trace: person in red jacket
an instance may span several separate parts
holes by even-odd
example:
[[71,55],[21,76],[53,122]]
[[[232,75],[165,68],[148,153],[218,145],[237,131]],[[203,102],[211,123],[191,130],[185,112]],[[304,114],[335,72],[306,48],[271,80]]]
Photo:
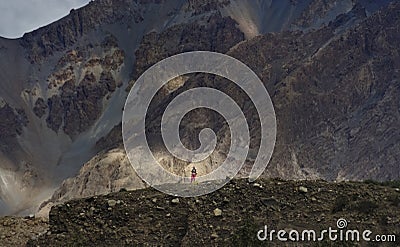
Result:
[[191,183],[193,183],[195,181],[197,173],[196,168],[193,166],[191,173]]

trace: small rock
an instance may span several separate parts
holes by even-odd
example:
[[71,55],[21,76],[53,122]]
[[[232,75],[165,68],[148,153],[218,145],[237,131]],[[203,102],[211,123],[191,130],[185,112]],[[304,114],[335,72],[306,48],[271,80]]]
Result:
[[157,201],[157,199],[155,198],[151,200],[153,201],[151,202],[156,203]]
[[107,202],[109,207],[113,207],[118,203],[114,200],[108,200],[108,202]]
[[213,213],[214,211],[214,216],[221,216],[222,214],[222,210],[218,208],[214,209]]
[[278,207],[280,204],[280,202],[274,198],[272,197],[268,198],[262,198],[261,201],[262,204],[268,207]]
[[91,206],[90,211],[95,211],[96,210],[93,206],[92,208]]
[[259,183],[254,183],[253,185],[254,187],[263,188]]
[[300,186],[298,190],[303,193],[307,193],[308,191],[308,189],[306,187],[302,186]]
[[165,217],[170,217],[172,215],[169,213],[165,215],[167,216]]
[[29,215],[24,218],[27,219],[34,219],[35,217],[35,215],[33,214],[29,214]]
[[217,233],[212,233],[211,235],[211,239],[212,237],[214,239],[219,237]]
[[179,202],[179,198],[174,198],[171,202],[174,204],[178,204]]

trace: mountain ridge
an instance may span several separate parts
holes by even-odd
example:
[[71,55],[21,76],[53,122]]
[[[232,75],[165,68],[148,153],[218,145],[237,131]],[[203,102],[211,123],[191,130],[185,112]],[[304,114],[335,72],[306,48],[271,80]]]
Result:
[[[35,198],[36,193],[56,190],[65,178],[75,176],[82,166],[102,151],[99,143],[120,123],[122,110],[127,92],[134,81],[146,68],[163,58],[185,51],[198,50],[210,50],[235,55],[255,70],[265,82],[272,95],[281,95],[280,102],[274,102],[279,108],[289,102],[291,89],[296,83],[285,75],[300,66],[295,57],[285,65],[285,45],[289,44],[294,54],[304,57],[300,52],[295,52],[296,44],[290,44],[290,39],[301,39],[301,35],[308,35],[321,45],[310,44],[314,49],[323,48],[315,54],[316,58],[326,50],[317,34],[336,36],[332,30],[347,29],[368,17],[368,12],[378,7],[369,7],[367,1],[346,2],[346,8],[333,2],[323,3],[317,0],[300,2],[292,1],[268,2],[248,1],[132,1],[119,2],[102,0],[93,2],[83,8],[73,11],[66,17],[48,26],[27,34],[17,40],[0,39],[0,103],[0,128],[2,137],[0,141],[0,186],[1,205],[7,202],[9,210],[17,208],[21,212],[34,211],[43,200]],[[314,167],[301,167],[313,160],[295,150],[297,145],[286,146],[279,142],[280,151],[276,155],[281,157],[281,167],[272,164],[269,176],[279,175],[297,178],[323,176],[317,169],[316,162],[312,162]],[[258,40],[261,51],[272,40],[276,49],[276,62],[268,62],[265,58],[256,55],[249,44]],[[160,93],[158,102],[167,102],[172,92],[196,85],[196,79],[202,76],[185,79]],[[308,6],[311,11],[301,16],[308,26],[317,25],[315,30],[293,31],[295,24],[283,21],[293,17],[292,13],[304,10]],[[243,22],[246,18],[237,14],[237,6],[256,18],[249,23]],[[297,108],[285,109],[284,119],[294,124],[299,116],[294,119],[288,114]],[[296,128],[289,125],[285,128],[280,131],[286,135],[288,141],[292,139],[288,133]],[[306,57],[314,53],[303,39],[303,47]],[[397,169],[393,160],[389,163],[391,174],[395,177]],[[176,161],[166,157],[161,157],[167,166]],[[346,140],[341,133],[337,146],[341,147]],[[310,14],[317,9],[323,10],[318,18]],[[356,2],[367,10],[356,12]],[[334,166],[330,179],[335,179],[337,170]],[[276,20],[275,24],[266,21],[268,15]],[[243,101],[242,95],[232,89],[235,96]],[[365,67],[365,79],[370,80],[371,76]],[[272,30],[278,31],[264,36],[256,36]],[[212,157],[216,161],[223,160],[223,155]],[[388,97],[395,94],[397,89],[393,87]],[[295,12],[289,13],[284,11],[287,7]],[[357,132],[354,128],[349,130],[354,136]],[[329,22],[334,23],[337,27],[329,27]],[[280,37],[282,41],[274,41],[274,37]],[[388,179],[386,173],[379,178]],[[389,73],[395,73],[394,65]],[[281,87],[275,90],[274,83]],[[152,119],[158,119],[155,112]],[[296,72],[300,79],[303,74]],[[379,36],[384,42],[386,37]],[[201,113],[197,117],[208,115]]]

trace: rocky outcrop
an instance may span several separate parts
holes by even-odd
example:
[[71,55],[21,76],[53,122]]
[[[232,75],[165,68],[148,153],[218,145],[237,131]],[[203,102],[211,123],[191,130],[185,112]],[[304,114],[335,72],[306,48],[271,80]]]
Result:
[[[90,53],[96,48],[92,47],[84,49],[78,48],[69,52],[59,60],[57,66],[58,70],[51,75],[48,80],[50,90],[56,90],[56,94],[52,95],[48,100],[48,106],[43,106],[43,99],[38,99],[34,110],[41,118],[45,113],[43,108],[49,107],[49,112],[46,120],[48,127],[57,132],[61,128],[68,135],[73,138],[88,129],[100,116],[103,111],[103,101],[109,99],[112,93],[123,84],[114,78],[114,74],[118,73],[124,61],[124,52],[117,47],[113,36],[107,36],[101,45],[96,46],[105,49],[103,55],[99,57],[94,55],[88,57],[84,55]],[[79,82],[79,74],[76,72],[79,67],[84,63],[83,73],[85,73],[82,79]]]
[[0,142],[6,141],[5,142],[3,145],[11,138],[14,137],[22,133],[22,128],[26,126],[28,124],[28,120],[25,111],[22,109],[14,108],[12,107],[8,104],[4,102],[0,107],[0,117],[3,121],[0,121]]
[[235,24],[237,24],[231,17],[222,17],[221,14],[214,14],[204,20],[208,24],[196,23],[181,24],[172,27],[160,33],[152,32],[144,36],[143,39],[135,53],[136,59],[132,76],[135,81],[147,68],[163,59],[176,54],[184,52],[200,50],[213,51],[225,53],[233,46],[244,40],[244,35]]
[[[41,28],[30,33],[25,34],[21,40],[21,45],[28,50],[28,58],[31,63],[38,63],[42,62],[47,58],[52,56],[57,52],[66,50],[79,42],[80,38],[86,35],[102,25],[112,24],[120,21],[123,19],[130,19],[137,23],[143,20],[140,6],[130,1],[121,1],[116,4],[113,1],[105,0],[95,2],[90,2],[84,9],[72,10],[68,16],[45,28]],[[122,8],[128,8],[128,11],[121,11]]]
[[104,194],[111,192],[116,192],[122,189],[128,189],[132,190],[146,187],[145,183],[138,177],[131,166],[123,148],[119,148],[100,153],[94,157],[82,167],[77,176],[65,180],[49,200],[44,202],[39,208],[38,216],[47,217],[49,211],[51,207],[60,203],[76,198],[81,198]]
[[33,109],[34,114],[40,118],[41,118],[45,115],[47,108],[48,110],[48,106],[45,102],[43,98],[38,98],[35,103],[35,105]]

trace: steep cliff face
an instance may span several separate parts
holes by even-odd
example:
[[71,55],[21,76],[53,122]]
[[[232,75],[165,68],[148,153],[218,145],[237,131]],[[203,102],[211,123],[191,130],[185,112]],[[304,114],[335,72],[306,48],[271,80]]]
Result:
[[[382,180],[397,179],[400,175],[399,167],[395,165],[399,150],[400,133],[398,132],[399,122],[399,86],[398,53],[400,48],[397,41],[399,37],[398,28],[399,5],[395,4],[384,11],[379,12],[343,34],[336,35],[335,23],[314,33],[302,34],[284,34],[262,37],[246,42],[232,51],[232,55],[239,57],[250,50],[257,50],[253,57],[248,56],[243,60],[259,73],[273,97],[278,123],[278,136],[275,152],[267,173],[273,176],[296,177],[306,178],[315,175],[330,179],[365,179],[370,178]],[[285,53],[277,53],[275,48],[278,44],[273,41],[277,40]]]
[[[14,40],[0,39],[0,200],[1,213],[32,211],[66,178],[76,175],[84,163],[88,162],[74,179],[67,180],[52,199],[80,197],[106,192],[122,186],[111,178],[110,185],[98,190],[87,181],[100,181],[98,173],[90,172],[98,163],[109,175],[118,168],[106,162],[115,162],[105,156],[111,147],[121,147],[121,138],[118,130],[127,93],[140,74],[153,64],[166,57],[186,51],[205,50],[227,53],[243,61],[259,74],[273,97],[278,117],[278,144],[268,175],[295,178],[321,177],[326,178],[360,179],[368,177],[383,179],[400,177],[396,164],[398,149],[398,108],[395,104],[398,91],[396,84],[398,47],[392,40],[398,40],[397,25],[398,4],[378,14],[372,14],[388,2],[372,3],[368,1],[263,1],[238,0],[166,1],[123,1],[97,0],[50,25],[24,35],[21,39]],[[213,85],[215,80],[241,104],[250,121],[257,122],[254,110],[246,104],[247,98],[234,87],[217,78],[195,75],[177,79],[161,90],[149,115],[149,119],[158,120],[161,109],[178,93],[203,81],[205,85]],[[229,138],[225,127],[213,113],[198,111],[184,121],[183,142],[192,147],[197,145],[196,132],[203,126],[212,126],[224,137],[218,147],[222,150],[226,149]],[[174,172],[184,171],[188,164],[177,161],[160,151],[156,154],[161,162]],[[203,163],[205,173],[224,159],[224,155],[217,155]],[[258,127],[252,127],[252,155],[257,153]],[[205,119],[204,123],[193,129],[190,123],[194,119]],[[132,170],[125,167],[123,161],[124,176],[136,176]],[[376,147],[372,143],[376,138],[382,144]],[[366,170],[356,170],[361,165],[368,165]],[[338,57],[337,50],[346,55]],[[258,36],[272,31],[277,33]],[[150,128],[157,127],[156,121]],[[120,148],[119,155],[124,155]]]

